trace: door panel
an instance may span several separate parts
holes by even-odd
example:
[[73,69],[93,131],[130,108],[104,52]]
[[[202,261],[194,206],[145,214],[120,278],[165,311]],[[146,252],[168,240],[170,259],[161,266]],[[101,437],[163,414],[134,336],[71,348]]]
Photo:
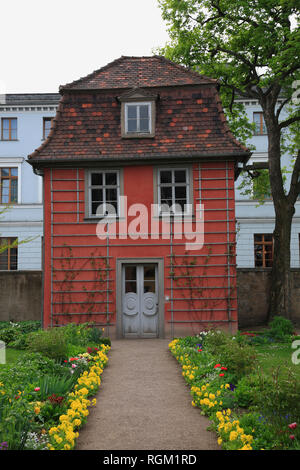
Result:
[[158,299],[157,264],[149,264],[140,265],[128,265],[123,267],[122,307],[123,311],[123,335],[126,337],[154,337],[158,336]]

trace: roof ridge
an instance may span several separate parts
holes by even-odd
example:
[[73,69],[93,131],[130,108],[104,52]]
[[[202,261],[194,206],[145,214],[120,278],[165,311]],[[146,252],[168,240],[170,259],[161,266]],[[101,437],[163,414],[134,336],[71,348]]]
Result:
[[59,92],[61,93],[65,90],[72,89],[84,81],[88,81],[104,71],[121,62],[125,59],[137,60],[144,59],[157,59],[172,66],[189,75],[192,75],[198,79],[207,80],[208,83],[215,84],[219,81],[206,76],[202,75],[198,72],[190,68],[174,62],[166,57],[160,55],[154,54],[155,55],[143,56],[127,56],[123,55],[116,59],[110,62],[104,66],[97,69],[85,76],[66,84],[59,87]]

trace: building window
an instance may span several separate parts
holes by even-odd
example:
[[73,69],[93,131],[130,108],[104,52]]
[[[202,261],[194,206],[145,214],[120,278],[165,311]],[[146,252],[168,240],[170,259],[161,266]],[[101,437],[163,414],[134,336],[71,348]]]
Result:
[[16,238],[0,238],[0,270],[17,270],[18,258],[18,249],[17,245],[18,239]]
[[273,234],[254,234],[254,249],[255,267],[272,267],[273,257]]
[[166,206],[175,213],[191,213],[190,196],[190,184],[189,169],[185,168],[167,169],[158,169],[158,195],[159,213],[163,213]]
[[125,103],[125,130],[126,134],[151,134],[152,131],[151,126],[151,103]]
[[253,115],[253,121],[255,125],[255,129],[254,134],[257,135],[266,135],[267,133],[267,131],[264,119],[263,114],[262,112],[254,112]]
[[44,140],[47,139],[48,135],[49,135],[52,123],[52,119],[54,118],[48,117],[44,117],[43,120],[43,138]]
[[18,202],[18,168],[0,167],[0,204],[7,204],[11,203]]
[[13,140],[17,140],[17,118],[2,118],[1,121],[1,139],[9,141]]
[[[111,213],[110,206],[113,206],[116,215],[119,215],[120,180],[120,176],[119,171],[112,171],[108,170],[102,171],[93,170],[89,172],[88,179],[88,193],[89,197],[88,204],[88,216],[94,217],[97,216],[101,217],[107,213]],[[101,205],[101,210],[97,208]]]

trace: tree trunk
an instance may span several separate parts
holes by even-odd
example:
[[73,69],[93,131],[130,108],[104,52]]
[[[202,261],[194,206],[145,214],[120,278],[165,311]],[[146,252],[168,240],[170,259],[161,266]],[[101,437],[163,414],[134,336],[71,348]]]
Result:
[[275,213],[275,227],[273,235],[274,239],[273,258],[268,319],[276,315],[283,316],[289,319],[290,315],[291,295],[290,266],[290,248],[292,220],[295,210],[294,205],[285,192],[281,169],[280,129],[274,115],[274,107],[275,99],[272,103],[264,102],[265,107],[264,112],[268,134],[268,146],[269,173],[271,189]]
[[275,209],[276,213],[276,218],[274,234],[274,241],[273,264],[271,276],[270,301],[268,315],[268,320],[277,315],[283,316],[290,319],[291,301],[290,256],[290,249],[291,231],[292,219],[294,212],[294,208],[288,207],[285,201],[285,202]]

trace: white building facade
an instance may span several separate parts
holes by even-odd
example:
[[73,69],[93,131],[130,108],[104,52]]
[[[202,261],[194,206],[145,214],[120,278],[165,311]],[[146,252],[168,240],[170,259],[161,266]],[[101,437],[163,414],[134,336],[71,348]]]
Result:
[[[241,194],[241,192],[238,188],[243,180],[241,175],[235,183],[236,191],[237,246],[237,267],[242,268],[266,268],[272,266],[273,250],[273,245],[272,234],[274,230],[275,222],[275,215],[273,203],[271,199],[266,199],[264,204],[259,205],[259,201],[251,199],[247,196]],[[246,113],[250,122],[255,122],[256,126],[256,130],[253,136],[248,142],[256,147],[248,164],[260,162],[267,162],[268,139],[264,122],[261,108],[258,102],[252,99],[240,99],[236,100],[244,104]],[[300,201],[297,201],[295,214],[293,219],[291,239],[291,268],[299,267],[299,255],[300,213]],[[289,155],[284,155],[282,159],[282,167],[285,166],[289,171],[291,168],[291,163]],[[289,186],[289,174],[287,173],[286,185]],[[286,115],[283,110],[281,114],[282,121]]]
[[60,96],[59,94],[7,94],[0,97],[0,221],[0,246],[8,244],[12,247],[0,254],[0,270],[41,270],[42,262],[43,210],[42,211],[43,195],[42,177],[35,175],[26,160],[28,156],[35,148],[39,147],[48,134],[51,126],[51,119],[55,116]]

